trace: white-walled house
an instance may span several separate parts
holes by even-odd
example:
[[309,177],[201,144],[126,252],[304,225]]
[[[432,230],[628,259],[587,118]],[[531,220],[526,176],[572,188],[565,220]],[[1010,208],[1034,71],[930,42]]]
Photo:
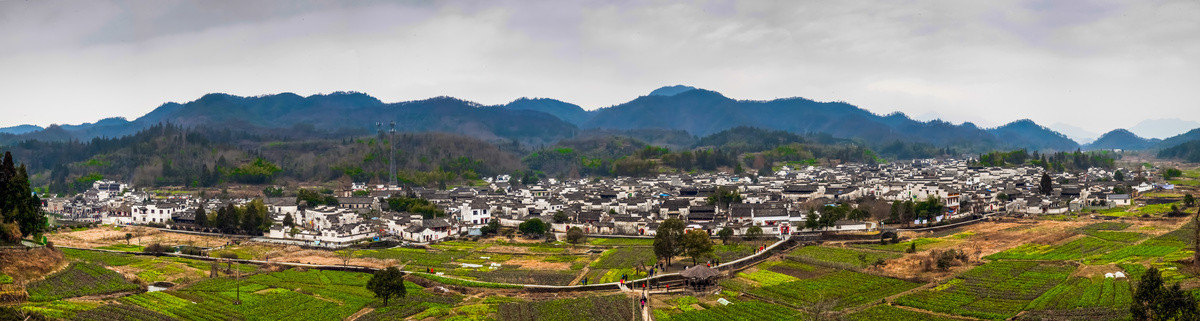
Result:
[[475,199],[470,202],[468,202],[460,206],[460,221],[469,226],[485,225],[492,217],[492,208],[486,201],[479,199]]
[[168,222],[176,211],[181,210],[174,204],[149,204],[145,205],[139,205],[131,208],[131,222],[134,224],[147,224],[151,223],[164,224]]

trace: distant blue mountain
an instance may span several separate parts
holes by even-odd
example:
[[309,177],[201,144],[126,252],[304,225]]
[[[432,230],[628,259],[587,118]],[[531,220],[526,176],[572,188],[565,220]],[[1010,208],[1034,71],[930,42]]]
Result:
[[640,129],[645,128],[681,129],[698,136],[708,135],[739,126],[757,127],[799,133],[825,133],[841,138],[859,139],[868,144],[881,144],[897,141],[929,143],[938,146],[957,146],[972,149],[1007,148],[1022,148],[1043,150],[1075,150],[1079,145],[1062,135],[1029,121],[1018,122],[990,130],[983,130],[970,123],[956,125],[938,120],[927,122],[916,121],[900,113],[880,116],[844,102],[819,102],[802,98],[789,98],[766,101],[745,101],[730,99],[716,92],[702,89],[690,89],[670,96],[654,95],[639,97],[627,103],[597,110],[595,115],[582,126],[586,128]]
[[1149,139],[1143,138],[1125,129],[1117,129],[1104,134],[1095,141],[1085,146],[1089,150],[1117,149],[1128,150],[1140,150],[1150,148],[1161,141],[1157,139]]
[[546,98],[523,98],[503,105],[487,106],[450,97],[443,97],[387,104],[363,93],[342,92],[304,97],[292,93],[247,97],[216,93],[185,103],[166,103],[143,116],[131,121],[119,118],[111,118],[88,124],[60,126],[0,137],[0,142],[32,139],[51,140],[125,136],[160,123],[170,123],[187,127],[229,128],[288,128],[299,127],[332,132],[374,133],[377,123],[397,122],[397,130],[408,132],[446,132],[466,135],[490,141],[519,141],[529,144],[547,144],[566,138],[576,137],[582,130],[597,132],[623,131],[644,133],[682,131],[692,135],[704,136],[741,126],[784,131],[799,134],[825,134],[869,146],[879,146],[896,142],[913,142],[968,151],[1015,148],[1035,150],[1073,150],[1081,147],[1063,135],[1029,120],[1019,120],[994,129],[982,129],[968,122],[958,125],[938,120],[921,122],[899,113],[882,116],[843,102],[819,102],[803,98],[788,98],[765,101],[735,100],[713,91],[679,85],[658,88],[649,94],[615,106],[587,111],[574,104]]
[[542,112],[552,115],[577,126],[587,121],[594,113],[585,110],[577,105],[572,104],[553,99],[543,98],[521,98],[502,106],[506,108],[516,110],[529,110]]
[[1000,139],[1013,143],[1014,146],[1025,148],[1032,150],[1052,150],[1061,151],[1074,150],[1080,148],[1079,144],[1062,134],[1040,125],[1029,119],[1021,119],[988,131]]
[[44,128],[39,126],[31,125],[25,124],[27,125],[21,125],[9,127],[0,128],[0,133],[4,133],[18,135],[36,131],[43,130]]
[[697,88],[688,86],[680,85],[675,85],[673,86],[667,86],[661,87],[648,94],[651,96],[673,96],[685,92],[698,89]]

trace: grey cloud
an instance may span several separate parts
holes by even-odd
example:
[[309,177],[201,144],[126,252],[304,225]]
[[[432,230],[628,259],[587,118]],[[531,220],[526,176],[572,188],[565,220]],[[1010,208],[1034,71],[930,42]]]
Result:
[[994,2],[954,1],[874,2],[730,1],[467,1],[380,2],[286,1],[222,2],[173,0],[162,2],[0,2],[0,70],[0,86],[12,93],[0,96],[0,108],[32,107],[32,111],[0,124],[82,122],[114,115],[136,117],[165,101],[188,101],[210,91],[254,95],[287,91],[306,94],[344,90],[363,91],[391,102],[448,94],[488,104],[503,103],[522,96],[556,97],[591,109],[621,103],[665,84],[686,84],[717,90],[733,98],[766,99],[795,96],[850,102],[881,114],[899,110],[911,115],[936,114],[952,121],[994,126],[1024,117],[1044,123],[1067,123],[1098,132],[1129,125],[1130,106],[1140,106],[1138,117],[1200,120],[1194,87],[1200,83],[1200,40],[1199,2],[1185,0],[1123,3],[1058,1]]

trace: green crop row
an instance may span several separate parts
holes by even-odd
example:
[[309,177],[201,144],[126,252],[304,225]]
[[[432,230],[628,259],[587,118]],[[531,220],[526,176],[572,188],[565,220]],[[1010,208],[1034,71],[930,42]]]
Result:
[[641,320],[640,307],[636,301],[625,295],[610,295],[608,296],[596,296],[557,300],[502,303],[497,308],[497,319],[504,321],[563,320],[589,320],[610,321]]
[[841,270],[815,278],[782,283],[777,285],[749,289],[749,293],[762,297],[800,307],[806,306],[824,300],[837,300],[835,309],[839,310],[857,306],[876,301],[883,298],[918,286],[917,284],[895,279],[845,270]]
[[96,264],[88,263],[74,263],[65,270],[54,274],[42,280],[30,284],[26,287],[31,301],[50,301],[73,297],[137,290],[141,287],[125,279],[119,274]]
[[896,300],[897,304],[938,312],[963,315],[987,319],[1003,319],[1011,317],[1022,310],[1029,303],[1060,283],[1073,271],[1073,267],[1038,263],[1027,261],[998,261],[983,265],[964,273],[946,284],[955,283],[948,286],[918,292],[901,297]]
[[773,304],[754,301],[745,301],[722,306],[715,306],[708,309],[684,312],[677,314],[656,316],[656,320],[667,321],[722,321],[726,320],[739,321],[772,320],[802,320],[807,318],[804,313],[781,306]]
[[850,268],[854,269],[867,267],[872,265],[879,260],[888,260],[901,257],[901,254],[864,251],[851,249],[816,246],[806,246],[789,252],[788,257],[806,263],[830,266],[837,268]]
[[763,286],[771,286],[799,280],[798,278],[785,274],[775,272],[761,268],[751,273],[738,273],[738,276],[754,281]]
[[625,247],[623,248],[616,248],[608,250],[602,253],[599,259],[591,263],[592,268],[610,269],[627,268],[631,268],[636,266],[641,263],[647,266],[653,265],[656,259],[652,248],[636,247]]
[[1120,279],[1110,278],[1074,278],[1051,289],[1029,304],[1027,310],[1068,310],[1072,309],[1101,307],[1127,311],[1132,303],[1132,292],[1130,282],[1125,278]]
[[984,257],[990,260],[1018,259],[1023,260],[1077,260],[1121,249],[1127,245],[1119,242],[1110,241],[1090,236],[1086,236],[1061,245],[1044,245],[1028,243],[994,254]]
[[881,304],[847,315],[846,319],[850,321],[913,321],[917,320],[926,321],[958,321],[959,319],[944,317],[936,315],[908,310],[891,306],[885,304]]
[[[896,252],[906,252],[915,243],[918,251],[930,249],[930,245],[943,242],[943,240],[935,238],[918,238],[911,241],[903,242],[892,244],[882,245],[873,243],[869,244],[857,244],[851,245],[854,247]],[[962,232],[951,237],[955,237],[964,234]]]

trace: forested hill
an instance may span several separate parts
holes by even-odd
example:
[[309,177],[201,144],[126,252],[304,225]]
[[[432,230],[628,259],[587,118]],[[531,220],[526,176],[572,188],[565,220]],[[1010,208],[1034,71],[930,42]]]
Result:
[[1200,140],[1194,140],[1161,150],[1158,154],[1159,157],[1168,158],[1173,158],[1182,159],[1189,162],[1200,162]]
[[[115,179],[144,187],[167,186],[213,187],[228,183],[289,185],[299,183],[320,184],[334,181],[387,182],[388,156],[387,137],[372,135],[337,137],[310,130],[246,131],[184,129],[173,125],[156,125],[130,136],[114,139],[97,138],[90,141],[28,141],[2,148],[27,161],[32,185],[55,193],[78,192],[91,186],[91,182],[101,179]],[[465,136],[441,133],[396,133],[395,150],[400,182],[411,185],[435,186],[472,180],[480,177],[519,172],[523,169],[518,152],[508,149],[513,146],[493,144]]]
[[0,143],[32,139],[43,140],[90,139],[96,137],[118,137],[132,134],[158,124],[167,123],[194,128],[224,129],[305,127],[329,132],[374,133],[381,121],[386,130],[392,121],[396,121],[396,130],[402,132],[447,132],[479,138],[488,141],[503,141],[516,140],[526,144],[545,144],[573,136],[577,130],[575,126],[547,113],[530,110],[483,106],[470,102],[448,97],[440,97],[423,100],[386,104],[370,96],[360,93],[337,93],[304,97],[289,93],[255,97],[242,97],[224,94],[209,94],[186,104],[168,103],[131,122],[118,118],[106,119],[96,123],[71,126],[52,126],[44,130],[0,137]]
[[1110,149],[1139,150],[1149,148],[1160,142],[1158,139],[1148,139],[1140,137],[1130,131],[1123,129],[1116,129],[1103,135],[1095,141],[1085,147],[1090,150]]
[[[243,97],[224,94],[209,94],[191,102],[163,104],[151,112],[132,121],[113,117],[90,124],[55,126],[39,130],[35,127],[19,127],[0,132],[0,144],[33,139],[47,141],[126,136],[158,124],[169,123],[185,127],[239,130],[245,128],[308,128],[328,132],[370,134],[378,130],[377,123],[397,122],[396,130],[403,132],[445,132],[468,136],[495,143],[516,141],[527,146],[546,146],[564,139],[579,137],[585,131],[671,132],[682,131],[695,136],[704,136],[741,126],[780,130],[800,135],[824,134],[841,139],[851,139],[870,147],[878,148],[898,142],[927,144],[934,147],[983,152],[996,149],[1021,148],[1032,150],[1076,150],[1079,145],[1060,134],[1027,120],[1018,121],[993,129],[980,128],[970,123],[956,124],[940,121],[920,122],[898,113],[881,116],[844,102],[819,102],[802,98],[789,98],[766,101],[733,100],[717,92],[684,86],[670,86],[616,106],[587,111],[576,105],[552,99],[519,99],[504,105],[488,106],[449,97],[394,103],[386,103],[363,93],[342,92],[304,97],[289,93],[251,97]],[[651,136],[642,136],[647,140],[657,140]]]
[[1079,145],[1060,134],[1026,120],[1020,121],[991,130],[981,129],[970,123],[956,125],[940,121],[922,122],[913,120],[900,113],[882,116],[843,102],[819,102],[802,98],[790,98],[767,101],[751,101],[731,99],[716,92],[700,89],[692,89],[667,95],[662,94],[643,96],[626,103],[598,110],[590,120],[584,124],[584,128],[609,128],[622,129],[659,128],[680,129],[701,136],[740,126],[746,126],[788,131],[794,133],[826,133],[835,137],[857,139],[875,147],[898,140],[931,144],[940,147],[957,147],[981,150],[1008,147],[1047,150],[1076,150]]
[[[467,136],[443,133],[396,133],[394,141],[391,134],[328,133],[308,127],[281,129],[250,127],[241,130],[185,127],[167,124],[152,126],[133,135],[117,138],[53,141],[28,140],[1,148],[26,161],[34,188],[54,193],[82,192],[98,179],[113,179],[144,187],[168,186],[217,187],[233,184],[296,186],[333,183],[340,186],[352,182],[387,183],[389,153],[395,153],[399,183],[410,186],[438,187],[479,183],[481,178],[508,173],[527,181],[547,177],[570,178],[593,176],[651,176],[659,173],[703,171],[732,171],[738,173],[767,173],[785,164],[809,165],[848,162],[874,162],[903,157],[941,157],[961,153],[920,144],[893,142],[888,149],[902,151],[907,155],[878,153],[858,142],[821,135],[798,135],[782,131],[741,127],[699,138],[668,131],[584,131],[579,137],[561,140],[547,147],[532,148],[513,142],[489,142]],[[638,137],[671,137],[671,147],[643,141]]]

